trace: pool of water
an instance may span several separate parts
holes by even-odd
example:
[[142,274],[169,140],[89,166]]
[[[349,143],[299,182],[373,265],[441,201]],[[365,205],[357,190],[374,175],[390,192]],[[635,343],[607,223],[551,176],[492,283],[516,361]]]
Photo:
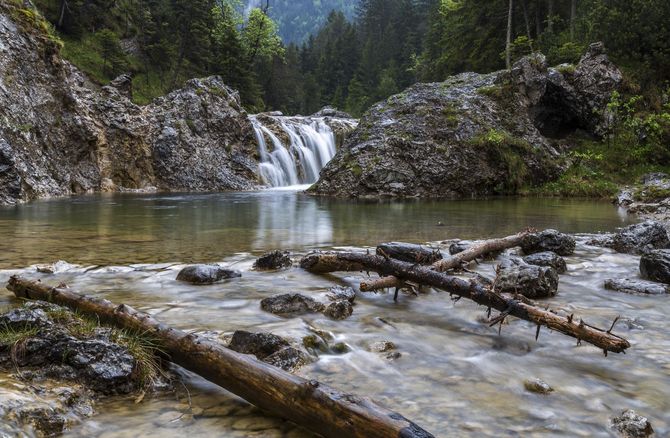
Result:
[[[338,322],[317,314],[285,319],[260,311],[259,300],[278,293],[298,292],[320,298],[333,284],[356,286],[366,274],[313,275],[296,268],[275,273],[251,271],[253,260],[264,251],[278,248],[291,250],[295,259],[315,248],[365,248],[389,239],[438,244],[445,239],[460,238],[473,239],[507,235],[528,227],[554,228],[573,233],[608,232],[634,221],[607,203],[556,199],[499,199],[468,201],[355,202],[312,198],[289,190],[231,194],[117,195],[44,201],[0,210],[0,283],[16,272],[54,285],[64,281],[74,289],[135,306],[179,328],[218,335],[229,334],[238,329],[266,331],[298,340],[316,330],[330,332],[334,342],[344,342],[350,350],[342,354],[325,354],[298,373],[344,390],[368,396],[410,418],[437,436],[511,437],[516,436],[611,436],[607,419],[630,407],[649,417],[660,437],[670,433],[670,325],[667,321],[670,305],[668,297],[643,297],[612,293],[603,289],[604,278],[637,276],[639,258],[587,245],[587,238],[580,239],[576,253],[567,258],[569,271],[560,278],[559,294],[545,304],[574,314],[595,325],[608,326],[617,315],[623,316],[615,331],[633,344],[627,355],[603,356],[602,352],[586,345],[577,347],[571,338],[543,330],[537,343],[534,339],[535,327],[514,319],[499,332],[480,321],[486,310],[466,301],[452,302],[447,294],[430,290],[417,296],[401,296],[396,304],[388,294],[359,294],[352,317]],[[68,432],[71,437],[118,437],[247,436],[306,437],[311,435],[284,421],[267,417],[230,394],[193,375],[184,372],[185,393],[148,398],[138,405],[126,397],[102,401],[96,407],[98,414]],[[210,286],[195,287],[175,281],[178,270],[189,262],[217,262],[243,270],[243,278]],[[556,390],[547,396],[525,392],[523,382],[529,378],[542,378]],[[38,274],[32,265],[63,259],[75,265],[57,274]],[[394,361],[367,349],[375,341],[392,341],[401,355]],[[485,261],[475,270],[492,277],[496,264]],[[10,379],[0,378],[0,394],[11,391]],[[0,295],[0,306],[14,303],[9,293]]]

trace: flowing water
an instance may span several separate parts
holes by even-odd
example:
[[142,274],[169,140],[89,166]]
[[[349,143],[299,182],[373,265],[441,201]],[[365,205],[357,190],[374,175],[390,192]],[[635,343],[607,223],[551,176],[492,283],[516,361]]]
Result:
[[[322,117],[310,119],[291,117],[272,117],[289,140],[285,143],[273,132],[259,121],[256,116],[250,117],[258,145],[260,158],[259,170],[261,178],[266,185],[272,187],[292,186],[300,184],[311,184],[317,181],[321,169],[332,159],[336,152],[336,141],[334,133]],[[342,119],[338,123],[356,124],[355,122]]]
[[[501,334],[480,321],[486,310],[464,300],[454,304],[447,294],[429,291],[417,296],[401,296],[396,304],[389,295],[359,294],[353,315],[345,321],[332,321],[318,314],[285,319],[260,311],[259,300],[276,293],[297,292],[321,298],[331,285],[357,285],[362,274],[316,276],[295,268],[275,273],[252,272],[252,261],[265,250],[290,249],[296,259],[310,250],[348,247],[365,248],[389,240],[435,243],[454,238],[472,239],[506,235],[527,227],[554,228],[573,233],[609,232],[632,221],[607,203],[551,199],[497,199],[474,201],[355,202],[312,198],[288,189],[250,193],[142,195],[106,195],[36,202],[21,206],[0,209],[0,283],[16,272],[55,285],[64,280],[70,287],[140,308],[177,327],[218,336],[239,329],[270,332],[298,340],[316,330],[330,332],[334,342],[344,342],[350,349],[347,353],[321,355],[318,361],[301,369],[299,374],[351,392],[370,396],[439,436],[511,437],[516,436],[610,436],[607,419],[629,407],[649,417],[659,436],[670,434],[670,335],[669,297],[642,297],[608,292],[601,287],[605,278],[636,276],[639,258],[587,245],[582,238],[574,255],[567,258],[569,271],[560,278],[559,295],[546,303],[572,313],[596,325],[609,326],[616,315],[623,315],[615,331],[633,344],[627,355],[604,355],[588,345],[576,347],[572,339],[543,330],[537,343],[534,339],[535,327],[517,319],[504,326]],[[187,394],[148,397],[139,405],[124,397],[98,402],[96,415],[68,432],[72,437],[221,437],[306,437],[310,434],[280,420],[266,417],[237,398],[191,374],[182,371]],[[243,270],[243,277],[215,285],[197,287],[174,281],[179,268],[190,262],[217,262]],[[524,379],[542,378],[556,389],[548,397],[524,391]],[[367,350],[370,343],[384,340],[393,342],[401,356],[393,360]],[[54,274],[37,274],[31,265],[63,259],[70,263]],[[0,375],[0,398],[16,392],[14,379]],[[492,276],[494,264],[486,261],[475,269]],[[16,303],[8,293],[0,295],[0,307]]]

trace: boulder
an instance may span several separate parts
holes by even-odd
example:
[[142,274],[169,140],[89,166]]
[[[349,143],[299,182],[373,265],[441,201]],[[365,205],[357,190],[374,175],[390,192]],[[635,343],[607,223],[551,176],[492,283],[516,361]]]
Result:
[[339,300],[328,304],[323,312],[325,315],[332,319],[338,320],[342,320],[348,318],[353,312],[353,306],[351,302],[347,300]]
[[262,310],[271,313],[279,315],[292,315],[306,313],[322,312],[325,308],[325,305],[309,297],[299,294],[282,294],[262,299],[260,305]]
[[523,257],[523,259],[527,264],[539,266],[549,266],[553,268],[560,274],[567,272],[567,265],[565,261],[562,257],[555,253],[551,251],[545,251],[543,252],[536,253]]
[[549,393],[555,391],[549,384],[539,378],[535,378],[524,381],[524,386],[527,391],[531,392],[545,395]]
[[601,45],[591,46],[570,75],[548,67],[542,55],[531,55],[516,63],[511,72],[503,71],[488,74],[462,73],[439,83],[419,83],[373,106],[363,115],[357,128],[347,139],[334,158],[322,171],[318,182],[309,189],[309,193],[347,197],[465,197],[516,193],[521,187],[539,185],[558,177],[564,169],[552,139],[566,137],[580,128],[599,135],[603,133],[606,122],[603,116],[612,91],[618,88],[622,80],[621,72],[608,60]]
[[275,250],[264,254],[255,261],[253,268],[257,270],[278,270],[283,268],[287,268],[292,266],[292,261],[290,257],[290,253],[286,251]]
[[543,252],[550,251],[562,256],[568,256],[573,254],[576,246],[576,240],[571,236],[552,229],[548,229],[538,233],[529,234],[523,238],[521,246],[524,253],[528,255]]
[[327,297],[329,300],[334,301],[346,300],[352,303],[354,302],[356,297],[356,293],[354,289],[350,287],[338,286],[330,287]]
[[646,295],[661,295],[670,293],[670,286],[654,282],[635,279],[607,279],[604,283],[604,287],[609,290],[631,294]]
[[301,366],[311,361],[310,356],[304,352],[290,345],[286,339],[270,333],[253,333],[245,331],[235,331],[228,346],[228,348],[243,354],[252,354],[262,361],[291,372],[295,371]]
[[629,409],[622,412],[619,416],[615,417],[610,420],[610,427],[618,432],[622,438],[646,438],[652,436],[654,432],[650,421],[646,418],[636,414],[634,410]]
[[641,223],[631,225],[620,230],[612,239],[611,246],[616,252],[640,254],[649,249],[670,248],[670,242],[666,228],[659,222],[649,220]]
[[343,111],[337,109],[330,106],[325,106],[315,113],[310,116],[311,118],[330,117],[345,119],[355,119],[351,115]]
[[503,261],[497,268],[498,274],[495,283],[495,290],[500,293],[518,293],[532,299],[539,298],[545,298],[555,296],[557,292],[559,276],[555,269],[549,266],[538,266],[526,264],[523,260],[516,258],[511,258]]
[[192,265],[184,268],[179,272],[176,278],[178,281],[182,281],[197,285],[209,285],[226,279],[237,278],[241,277],[242,275],[240,271],[228,269],[215,265]]
[[642,255],[640,262],[640,270],[642,278],[653,281],[657,281],[666,284],[670,284],[670,250],[663,249],[650,251]]
[[387,256],[391,258],[411,263],[430,264],[442,259],[441,253],[437,250],[415,244],[398,242],[392,242],[388,243],[383,243],[377,246],[376,252],[380,255]]

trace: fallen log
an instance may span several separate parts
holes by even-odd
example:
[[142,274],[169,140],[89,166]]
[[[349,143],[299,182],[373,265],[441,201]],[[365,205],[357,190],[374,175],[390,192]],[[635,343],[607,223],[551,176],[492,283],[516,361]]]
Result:
[[611,333],[612,328],[605,330],[586,324],[581,320],[576,322],[572,316],[565,317],[539,307],[521,295],[511,294],[500,294],[474,281],[468,281],[437,271],[431,266],[425,266],[404,262],[381,256],[352,252],[332,252],[330,253],[314,253],[306,255],[300,262],[301,267],[307,271],[320,274],[342,270],[356,266],[359,271],[373,271],[385,276],[392,276],[401,281],[408,281],[441,289],[459,297],[467,298],[479,304],[502,313],[492,321],[502,324],[505,318],[509,315],[535,323],[539,327],[544,326],[577,339],[578,343],[584,341],[600,348],[607,354],[608,351],[619,353],[623,352],[631,346],[627,340]]
[[326,437],[377,437],[428,438],[434,436],[399,414],[385,408],[368,399],[340,392],[314,380],[307,380],[255,359],[251,356],[240,354],[219,344],[165,325],[149,315],[122,304],[117,305],[107,300],[86,296],[64,288],[53,288],[41,283],[13,276],[6,287],[19,298],[51,302],[77,311],[118,327],[150,334],[155,339],[171,361],[230,391],[262,409],[293,422]]
[[[530,234],[530,232],[523,232],[518,234],[509,236],[502,238],[488,240],[467,249],[446,259],[437,260],[431,265],[433,269],[442,272],[460,267],[465,263],[472,261],[487,254],[500,251],[520,245],[523,238]],[[360,290],[364,292],[371,292],[388,288],[396,288],[403,287],[403,282],[396,278],[392,277],[384,277],[374,281],[361,283]],[[391,258],[400,259],[390,254]],[[377,254],[384,256],[378,250]]]

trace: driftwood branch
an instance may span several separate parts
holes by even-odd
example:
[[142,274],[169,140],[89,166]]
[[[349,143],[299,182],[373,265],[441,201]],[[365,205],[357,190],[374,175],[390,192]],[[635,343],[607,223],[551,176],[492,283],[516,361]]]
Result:
[[594,327],[583,322],[575,322],[572,316],[568,317],[561,316],[551,311],[542,309],[521,295],[500,294],[474,281],[468,281],[436,271],[432,266],[424,266],[400,261],[382,256],[351,252],[337,252],[333,253],[313,253],[306,256],[301,260],[301,267],[312,273],[326,273],[340,271],[349,271],[355,266],[360,271],[373,271],[385,276],[392,276],[400,280],[430,286],[473,301],[479,304],[501,312],[500,323],[509,315],[532,322],[540,326],[544,326],[582,341],[587,342],[604,350],[619,353],[623,352],[631,346],[628,341],[611,333],[611,329],[605,330]]
[[[461,267],[465,263],[472,261],[487,254],[497,252],[520,245],[523,238],[529,234],[529,231],[501,238],[488,240],[473,246],[460,253],[445,259],[439,260],[431,265],[433,269],[442,272]],[[364,292],[371,292],[388,288],[396,288],[403,287],[403,282],[392,276],[388,276],[375,281],[361,283],[360,290]],[[384,254],[380,254],[378,249],[377,254],[384,256]]]
[[385,408],[368,399],[340,392],[314,380],[309,381],[257,360],[251,356],[238,353],[219,344],[162,324],[149,315],[122,304],[118,305],[107,300],[85,296],[67,289],[53,288],[39,282],[31,281],[15,276],[10,279],[7,288],[20,298],[50,302],[73,309],[119,327],[149,333],[157,340],[172,362],[192,371],[263,409],[326,437],[379,437],[429,438],[433,436],[399,414]]

